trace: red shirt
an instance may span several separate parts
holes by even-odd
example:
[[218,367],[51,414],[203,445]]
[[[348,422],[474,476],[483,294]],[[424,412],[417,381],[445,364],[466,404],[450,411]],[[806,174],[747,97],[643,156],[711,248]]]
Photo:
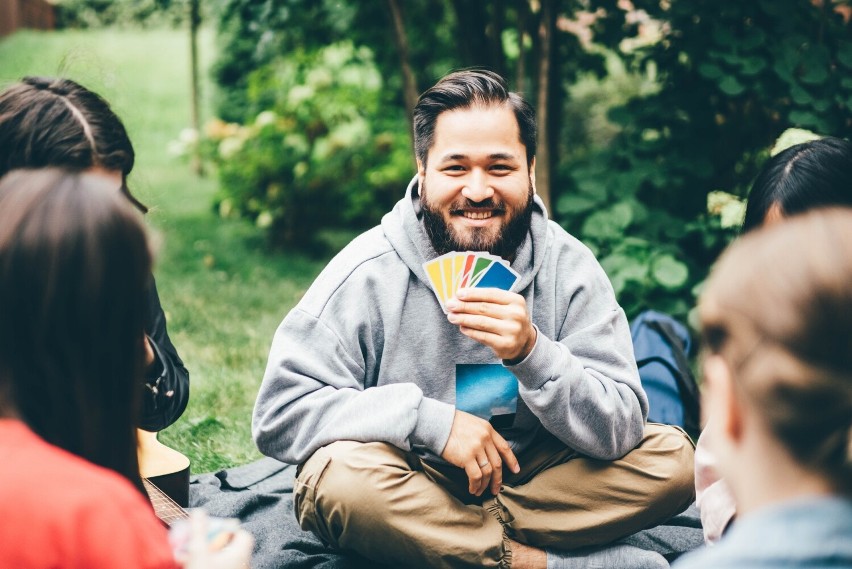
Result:
[[22,569],[172,569],[178,567],[173,558],[166,530],[155,516],[147,500],[125,479],[116,473],[92,464],[42,440],[20,421],[0,418],[0,567]]

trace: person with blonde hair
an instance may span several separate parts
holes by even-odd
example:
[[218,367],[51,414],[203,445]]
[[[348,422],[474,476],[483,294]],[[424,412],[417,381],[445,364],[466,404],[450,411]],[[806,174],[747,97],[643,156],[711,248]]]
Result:
[[738,520],[716,546],[692,553],[675,565],[680,569],[756,567],[852,567],[852,339],[852,209],[815,210],[749,233],[730,247],[713,270],[700,301],[699,312],[705,346],[703,365],[705,382],[704,409],[713,431],[708,449],[716,456],[717,468],[735,497]]
[[[763,226],[782,222],[788,218],[819,207],[852,206],[852,142],[834,137],[821,137],[784,148],[766,162],[753,183],[749,194],[742,231],[746,234]],[[695,460],[696,503],[699,509],[706,543],[715,543],[731,524],[736,516],[736,504],[725,481],[716,470],[716,458],[709,449],[713,435],[712,425],[707,425],[696,443]]]

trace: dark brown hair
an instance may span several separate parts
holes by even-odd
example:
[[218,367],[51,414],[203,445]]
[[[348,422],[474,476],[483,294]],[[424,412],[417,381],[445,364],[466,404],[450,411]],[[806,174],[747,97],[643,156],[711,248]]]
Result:
[[123,124],[104,99],[70,79],[35,77],[26,77],[0,94],[0,177],[12,169],[58,167],[73,170],[84,170],[95,167],[122,173],[122,191],[131,202],[144,213],[148,209],[130,193],[126,182],[135,160],[134,150]]
[[698,306],[707,350],[723,357],[733,370],[737,394],[749,400],[763,417],[764,422],[799,463],[831,479],[842,492],[852,495],[852,316],[852,209],[818,209],[775,225],[752,231],[730,246],[714,268]]
[[820,139],[799,144],[786,149],[768,160],[755,180],[749,194],[742,232],[748,232],[762,225],[770,209],[776,205],[785,216],[795,215],[817,207],[852,206],[852,142],[830,136]]
[[439,115],[446,111],[471,108],[475,105],[508,105],[515,115],[519,127],[520,141],[525,147],[528,167],[536,154],[536,123],[535,112],[531,105],[518,94],[510,91],[504,78],[493,72],[481,69],[467,69],[448,74],[421,95],[413,111],[415,153],[417,158],[424,166],[427,162],[428,151],[433,146],[435,126]]
[[136,430],[144,358],[143,338],[146,289],[152,265],[145,234],[137,214],[104,177],[54,170],[12,171],[0,181],[0,380],[5,395],[11,398],[10,406],[42,439],[125,476],[141,490],[136,451]]

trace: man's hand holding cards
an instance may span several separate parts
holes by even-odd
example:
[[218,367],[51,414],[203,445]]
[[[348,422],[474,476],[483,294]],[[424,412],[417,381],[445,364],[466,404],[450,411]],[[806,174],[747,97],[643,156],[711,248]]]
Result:
[[429,276],[434,291],[450,322],[459,326],[461,333],[491,348],[498,357],[511,363],[519,362],[527,356],[535,345],[537,332],[531,322],[524,298],[510,289],[520,277],[504,259],[486,253],[452,252],[424,264],[424,268]]

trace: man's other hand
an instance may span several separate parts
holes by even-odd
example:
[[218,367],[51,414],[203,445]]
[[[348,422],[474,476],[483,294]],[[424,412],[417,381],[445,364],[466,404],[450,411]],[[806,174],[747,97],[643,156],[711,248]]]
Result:
[[489,487],[493,495],[497,495],[502,484],[503,474],[502,470],[503,462],[514,473],[520,472],[520,468],[516,458],[505,439],[486,421],[468,413],[456,409],[454,419],[448,441],[441,455],[444,460],[465,470],[469,480],[469,493],[479,496]]
[[448,319],[451,323],[458,325],[463,334],[491,348],[500,359],[513,363],[520,362],[529,355],[535,345],[537,332],[530,319],[524,298],[520,294],[493,288],[464,288],[458,290],[455,297],[447,301]]

